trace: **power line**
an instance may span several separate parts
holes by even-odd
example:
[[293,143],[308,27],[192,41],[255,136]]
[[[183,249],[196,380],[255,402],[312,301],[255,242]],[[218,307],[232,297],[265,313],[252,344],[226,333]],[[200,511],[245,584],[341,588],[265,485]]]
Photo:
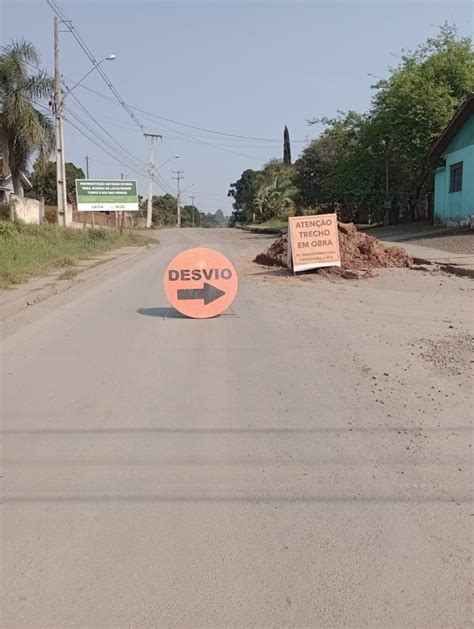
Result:
[[[116,151],[115,147],[109,142],[98,134],[90,125],[68,107],[65,109],[73,116],[77,123],[81,124],[92,136],[99,139],[106,147],[99,145],[97,141],[92,138],[82,130],[75,125],[69,118],[65,118],[68,123],[79,131],[96,146],[99,148],[117,162],[133,172],[142,176],[143,178],[147,176],[145,171],[141,170],[137,170],[136,166],[132,167],[129,162],[126,162],[118,158],[115,153],[109,151]],[[165,192],[171,191],[171,187],[167,183],[161,176],[154,176],[153,179],[156,184]]]
[[[137,111],[145,115],[178,125],[212,134],[246,140],[279,143],[281,139],[273,139],[242,135],[212,130],[205,128],[192,125],[175,120],[164,117],[131,105],[129,105],[130,109]],[[108,100],[115,101],[112,98],[86,85],[80,85],[79,87]],[[300,139],[302,140],[292,140],[292,143],[307,143],[307,140]]]
[[96,69],[106,84],[109,89],[114,95],[116,99],[122,107],[128,114],[144,134],[146,132],[145,128],[135,115],[116,89],[102,68],[98,64],[97,60],[74,26],[72,22],[55,0],[47,0],[48,4],[55,14],[61,18],[66,27],[76,40],[79,45],[94,66],[97,66]]
[[[242,146],[242,148],[253,148],[257,149],[274,148],[280,148],[280,140],[235,134],[212,130],[167,118],[128,104],[119,96],[114,99],[99,91],[82,84],[77,86],[107,100],[115,103],[117,99],[122,108],[125,104],[127,114],[132,115],[135,122],[135,115],[128,110],[135,110],[147,116],[168,122],[180,126],[219,136],[228,137],[244,140],[278,143],[277,146],[270,147],[262,146],[263,147]],[[207,145],[224,150],[224,147],[233,145],[223,145],[219,146],[211,143],[199,142],[195,138],[207,136],[186,135],[177,130],[167,129],[175,133],[177,133],[187,138],[194,138],[194,143]],[[77,39],[78,33],[70,23],[69,29]],[[306,144],[309,140],[292,140],[293,144],[299,143]],[[235,153],[242,156],[257,159],[253,156],[249,156],[242,153]],[[96,63],[95,57],[91,53],[90,60],[94,63]],[[105,74],[100,66],[97,69],[100,74]],[[53,2],[56,4],[55,0],[47,0],[50,7]],[[144,127],[139,122],[139,128],[144,132]],[[110,80],[106,76],[106,82]],[[239,146],[234,147],[239,149]],[[39,68],[32,66],[39,70]],[[234,151],[227,151],[232,153]]]
[[95,137],[101,141],[109,150],[117,152],[117,149],[112,142],[100,135],[93,127],[74,111],[67,106],[64,106],[65,110],[79,123],[90,133]]
[[[132,172],[145,178],[146,173],[137,169],[120,159],[112,152],[116,149],[97,134],[95,130],[88,125],[85,121],[68,107],[67,106],[68,113],[73,115],[77,122],[85,127],[95,138],[99,138],[105,144],[106,148],[100,144],[92,137],[66,116],[65,119],[66,122],[88,140],[103,152],[120,164]],[[36,101],[32,100],[32,103],[44,110],[51,116],[52,116],[50,108]],[[154,179],[155,183],[166,193],[172,189],[167,185],[163,185],[160,180]],[[109,163],[108,165],[113,165]]]
[[[117,140],[113,136],[103,125],[99,123],[96,117],[88,110],[86,106],[82,104],[75,94],[70,93],[68,96],[71,96],[77,103],[81,108],[92,120],[118,147],[121,151],[127,155],[136,162],[141,165],[145,165],[145,162],[136,157],[125,147]],[[70,107],[68,111],[72,111]]]

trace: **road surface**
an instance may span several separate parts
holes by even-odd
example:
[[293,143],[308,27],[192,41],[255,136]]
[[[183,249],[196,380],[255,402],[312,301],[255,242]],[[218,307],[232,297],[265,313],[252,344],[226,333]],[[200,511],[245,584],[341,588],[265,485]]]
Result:
[[[251,264],[252,257],[272,240],[232,230],[186,230],[161,231],[160,244],[123,267],[7,319],[2,347],[3,518],[2,539],[3,627],[466,627],[472,622],[470,599],[472,509],[468,498],[471,477],[469,357],[471,283],[469,279],[404,270],[383,271],[376,280],[331,282],[314,276],[293,279]],[[194,245],[215,247],[234,260],[242,281],[232,312],[211,320],[189,320],[167,310],[161,278],[169,260],[182,249]]]

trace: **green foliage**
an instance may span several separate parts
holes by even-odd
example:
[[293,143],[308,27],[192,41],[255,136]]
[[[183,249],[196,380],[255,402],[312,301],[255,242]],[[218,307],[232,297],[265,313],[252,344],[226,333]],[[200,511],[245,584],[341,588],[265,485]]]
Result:
[[280,218],[293,207],[293,198],[290,192],[290,187],[286,181],[277,175],[270,184],[262,186],[258,193],[256,201],[257,217],[256,215],[257,222],[263,222],[273,218]]
[[122,233],[114,230],[94,229],[76,229],[60,228],[50,225],[31,225],[20,222],[0,221],[0,287],[4,288],[27,279],[31,276],[47,274],[51,269],[69,267],[80,259],[89,258],[95,255],[117,247],[136,244],[144,244],[146,239],[126,230]]
[[260,171],[255,171],[251,169],[246,169],[238,180],[230,185],[228,196],[234,198],[233,205],[234,210],[233,215],[233,221],[240,223],[248,223],[252,221],[252,217],[256,210],[256,200],[260,186],[264,184],[264,174]]
[[430,39],[412,53],[404,53],[399,67],[393,70],[389,79],[377,83],[371,116],[373,141],[381,143],[383,136],[388,138],[394,190],[399,201],[411,216],[415,216],[417,203],[432,187],[433,165],[428,158],[430,146],[446,126],[457,108],[474,89],[474,53],[471,40],[467,38],[458,38],[456,28],[446,25],[441,28],[437,37]]
[[[175,227],[177,224],[177,198],[168,193],[162,196],[154,196],[152,204],[152,217],[153,225],[157,227]],[[186,205],[181,208],[181,227],[193,227],[193,212],[194,214],[194,227],[218,227],[223,226],[226,222],[225,218],[221,210],[217,210],[216,214],[200,212],[196,206]],[[141,211],[146,213],[146,200],[141,205]]]
[[[177,198],[168,193],[162,196],[153,196],[152,205],[152,221],[155,226],[176,226],[177,222]],[[146,202],[144,204],[146,208]]]
[[432,38],[413,52],[403,52],[400,65],[390,71],[390,78],[378,82],[370,111],[365,116],[350,112],[333,119],[313,120],[309,123],[322,122],[326,130],[304,150],[296,165],[297,202],[305,206],[324,208],[324,204],[329,204],[343,214],[343,218],[363,218],[381,209],[386,195],[386,167],[388,174],[388,198],[413,218],[422,198],[432,189],[433,166],[429,158],[429,147],[446,126],[457,108],[474,89],[474,55],[470,39],[458,37],[455,28],[444,25],[436,38]]
[[286,165],[291,165],[291,149],[289,132],[287,126],[285,126],[284,131],[284,144],[283,159],[283,163]]
[[12,222],[4,220],[0,220],[0,242],[10,241],[16,239],[18,234],[18,230],[15,224]]
[[0,49],[0,150],[7,158],[12,178],[15,193],[22,196],[23,190],[19,173],[26,170],[30,157],[36,152],[40,161],[44,163],[50,154],[54,139],[54,129],[50,118],[35,107],[33,101],[49,97],[53,88],[52,79],[43,72],[30,75],[29,64],[37,66],[40,62],[39,56],[33,45],[25,41],[17,41]]
[[253,222],[254,218],[259,222],[278,217],[290,211],[294,204],[294,199],[297,191],[294,184],[295,170],[293,166],[286,164],[279,160],[274,159],[266,163],[261,171],[245,170],[238,181],[231,185],[229,193],[234,199],[234,210],[231,223],[248,223]]
[[[471,39],[459,37],[454,27],[443,25],[436,37],[429,39],[414,51],[402,53],[399,67],[390,69],[388,79],[377,82],[371,107],[366,114],[338,112],[337,117],[309,120],[310,124],[321,123],[325,126],[322,134],[305,148],[294,166],[277,160],[269,161],[261,171],[245,170],[239,180],[232,184],[228,194],[234,199],[232,222],[251,223],[254,216],[260,222],[290,213],[337,211],[343,220],[368,221],[381,219],[385,200],[410,218],[416,218],[417,210],[433,187],[434,165],[429,157],[429,150],[434,140],[440,135],[459,106],[474,90],[474,53]],[[290,138],[285,132],[284,162],[289,162],[285,140]]]
[[193,226],[198,227],[202,218],[200,220],[200,215],[199,211],[196,206],[190,205],[186,205],[181,208],[181,227],[191,227]]
[[[196,206],[187,205],[181,208],[181,224],[183,228],[188,227],[216,228],[225,226],[227,222],[221,210],[217,210],[214,214],[210,213],[200,212]],[[193,212],[194,214],[194,224],[193,221]]]
[[[33,188],[26,192],[26,196],[37,199],[43,197],[46,205],[55,205],[57,201],[56,174],[56,162],[49,162],[45,165],[37,160],[34,165],[34,169],[30,179]],[[71,162],[65,163],[67,193],[68,201],[72,203],[76,203],[75,179],[85,179],[84,171],[76,166]]]

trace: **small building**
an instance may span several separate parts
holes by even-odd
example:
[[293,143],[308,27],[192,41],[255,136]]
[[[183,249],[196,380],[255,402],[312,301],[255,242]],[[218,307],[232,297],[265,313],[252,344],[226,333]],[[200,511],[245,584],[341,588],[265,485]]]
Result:
[[[14,192],[12,178],[7,162],[4,156],[0,152],[0,203],[8,203],[12,199]],[[20,174],[21,183],[25,189],[31,189],[32,185],[27,176],[22,171]]]
[[449,225],[455,225],[472,224],[474,217],[474,92],[468,98],[458,110],[444,131],[431,148],[430,157],[443,159],[444,164],[437,169],[435,175],[434,210],[434,222]]

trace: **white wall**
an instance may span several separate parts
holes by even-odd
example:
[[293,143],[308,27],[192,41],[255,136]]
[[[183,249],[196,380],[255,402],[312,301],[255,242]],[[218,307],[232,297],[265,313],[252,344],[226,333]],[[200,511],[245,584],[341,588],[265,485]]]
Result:
[[15,197],[17,196],[13,195],[11,201],[13,203],[15,216],[26,223],[35,224],[40,224],[42,212],[40,201],[34,199]]

